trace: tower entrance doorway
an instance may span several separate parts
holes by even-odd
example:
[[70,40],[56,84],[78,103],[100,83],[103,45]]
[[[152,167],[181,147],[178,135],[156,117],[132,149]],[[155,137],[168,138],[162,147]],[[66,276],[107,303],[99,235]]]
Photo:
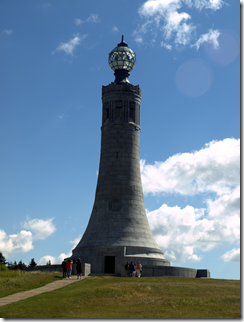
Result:
[[105,260],[104,262],[105,264],[104,269],[104,273],[105,273],[115,274],[115,256],[105,256]]

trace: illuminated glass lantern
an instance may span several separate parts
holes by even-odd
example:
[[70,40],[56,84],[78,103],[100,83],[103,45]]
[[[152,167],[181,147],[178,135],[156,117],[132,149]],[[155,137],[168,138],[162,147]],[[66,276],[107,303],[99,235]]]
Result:
[[115,78],[115,83],[123,83],[128,82],[129,84],[128,76],[130,75],[129,73],[134,67],[136,63],[136,55],[128,46],[124,41],[124,37],[122,35],[122,41],[117,46],[117,47],[112,50],[109,54],[109,59],[108,61],[111,68],[115,73],[114,72]]

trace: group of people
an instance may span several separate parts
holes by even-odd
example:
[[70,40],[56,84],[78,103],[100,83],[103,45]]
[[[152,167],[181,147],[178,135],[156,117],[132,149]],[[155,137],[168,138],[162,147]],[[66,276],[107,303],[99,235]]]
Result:
[[142,266],[139,262],[135,263],[131,262],[132,263],[127,262],[125,266],[126,273],[126,277],[136,277],[137,274],[137,277],[141,277],[142,267]]
[[77,279],[81,279],[82,273],[81,264],[81,260],[80,258],[75,262],[74,260],[74,262],[70,259],[64,259],[61,265],[63,270],[63,278],[70,278],[70,277],[72,270],[72,265],[73,263],[76,264],[77,278]]

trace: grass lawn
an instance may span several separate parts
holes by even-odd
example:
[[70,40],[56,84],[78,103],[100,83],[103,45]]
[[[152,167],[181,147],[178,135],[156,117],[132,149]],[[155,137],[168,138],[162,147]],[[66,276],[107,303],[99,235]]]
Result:
[[43,286],[54,281],[58,280],[62,277],[62,273],[56,272],[41,272],[39,271],[27,272],[20,270],[14,271],[16,270],[9,270],[5,271],[0,271],[0,298],[12,294],[22,291],[25,291]]
[[46,293],[21,301],[0,307],[0,317],[5,318],[107,318],[119,319],[126,318],[132,319],[139,318],[240,318],[240,281],[236,280],[200,279],[173,277],[154,277],[134,278],[94,276],[54,291]]

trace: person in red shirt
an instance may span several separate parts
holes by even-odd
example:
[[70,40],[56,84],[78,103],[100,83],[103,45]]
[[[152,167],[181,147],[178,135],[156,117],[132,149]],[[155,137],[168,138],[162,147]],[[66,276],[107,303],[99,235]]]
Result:
[[137,277],[140,277],[141,276],[141,272],[142,266],[138,261],[136,267]]
[[66,262],[66,270],[67,278],[71,278],[70,277],[71,274],[73,261],[70,259],[67,261]]

